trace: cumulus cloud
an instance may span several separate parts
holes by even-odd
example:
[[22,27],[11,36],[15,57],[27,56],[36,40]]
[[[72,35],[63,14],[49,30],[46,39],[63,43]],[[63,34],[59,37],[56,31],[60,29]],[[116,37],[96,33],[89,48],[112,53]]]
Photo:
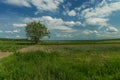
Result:
[[[99,28],[103,27],[106,29],[102,30],[101,28],[102,31],[111,32],[118,32],[118,29],[116,27],[112,26],[113,25],[109,23],[110,18],[109,17],[112,13],[116,11],[120,11],[120,4],[119,6],[120,2],[120,1],[111,2],[110,0],[108,3],[108,0],[103,0],[102,2],[97,5],[96,6],[95,8],[91,7],[85,9],[81,12],[80,17],[83,17],[84,19],[84,25],[87,26],[91,25],[94,26],[98,27],[98,30],[101,30]],[[85,32],[86,34],[92,32],[90,31],[86,32],[85,30]],[[92,2],[94,1],[96,0],[92,0]],[[79,9],[81,9],[80,7]]]
[[72,10],[69,11],[68,9],[64,11],[63,10],[63,15],[67,15],[73,17],[71,16],[76,16],[77,14],[76,9]]
[[6,1],[3,0],[3,2],[9,4],[18,6],[31,7],[32,5],[36,7],[38,10],[39,11],[43,10],[48,11],[53,11],[57,9],[58,9],[59,5],[65,1],[61,0],[4,0]]
[[63,19],[59,18],[53,18],[50,16],[41,16],[43,17],[35,18],[26,18],[25,17],[24,22],[39,21],[45,24],[49,29],[53,30],[57,29],[60,30],[73,31],[75,30],[70,27],[77,26],[81,26],[82,24],[82,23],[78,21],[74,22],[76,21],[64,21]]
[[[120,10],[120,4],[119,6],[120,2],[120,1],[111,3],[107,3],[107,2],[108,1],[104,0],[97,6],[95,7],[97,8],[88,8],[82,11],[81,16],[85,16],[83,17],[87,19],[92,18],[103,18],[104,19],[109,16],[115,11],[116,11]],[[101,20],[100,19],[100,21],[101,21]]]
[[68,15],[71,16],[76,16],[76,11],[74,10],[72,10],[68,12]]
[[106,17],[110,15],[110,13],[111,15],[113,11],[117,11],[120,10],[120,4],[119,6],[120,2],[120,1],[111,3],[107,3],[107,1],[103,0],[95,9],[93,8],[88,8],[86,9],[82,12],[82,16],[86,17],[84,18],[98,17]]

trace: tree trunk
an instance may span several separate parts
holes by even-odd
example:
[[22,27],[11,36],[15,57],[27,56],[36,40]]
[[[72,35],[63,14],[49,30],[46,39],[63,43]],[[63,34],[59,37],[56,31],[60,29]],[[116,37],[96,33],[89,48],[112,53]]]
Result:
[[36,45],[39,41],[39,38],[37,37],[35,37],[34,42]]

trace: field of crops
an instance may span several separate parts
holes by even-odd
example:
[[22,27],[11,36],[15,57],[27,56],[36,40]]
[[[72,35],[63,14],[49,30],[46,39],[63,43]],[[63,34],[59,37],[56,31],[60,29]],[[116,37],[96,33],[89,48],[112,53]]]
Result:
[[25,42],[17,41],[1,41],[0,48],[1,51],[11,51],[15,54],[13,54],[7,57],[0,59],[0,80],[120,80],[120,49],[119,40],[115,41],[117,40],[113,41],[112,40],[110,41],[73,41],[69,42],[65,41],[60,42],[43,42],[36,45],[34,45],[29,42],[23,41]]

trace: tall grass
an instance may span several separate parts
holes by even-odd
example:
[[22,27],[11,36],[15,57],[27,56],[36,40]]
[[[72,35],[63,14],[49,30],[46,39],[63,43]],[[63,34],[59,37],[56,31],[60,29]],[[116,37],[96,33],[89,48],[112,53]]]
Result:
[[39,51],[35,52],[23,53],[16,53],[8,57],[3,59],[0,63],[1,63],[0,68],[0,80],[119,80],[120,78],[120,57],[119,52],[114,52],[103,54],[104,53],[99,54],[95,53],[79,53],[79,52],[74,54],[72,53],[67,54],[63,54],[55,52],[48,53]]

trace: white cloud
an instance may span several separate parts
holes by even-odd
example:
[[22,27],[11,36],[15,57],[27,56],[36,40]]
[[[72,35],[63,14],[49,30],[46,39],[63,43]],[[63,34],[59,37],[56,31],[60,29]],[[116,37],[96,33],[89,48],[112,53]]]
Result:
[[82,23],[78,21],[74,22],[76,21],[65,21],[60,18],[53,18],[50,16],[41,16],[43,17],[35,18],[25,18],[24,21],[27,22],[35,21],[39,21],[46,25],[50,30],[58,29],[59,30],[64,30],[69,32],[70,30],[70,32],[75,30],[70,27],[77,26],[81,26],[82,24]]
[[85,9],[82,13],[82,16],[86,17],[84,18],[98,17],[106,17],[110,15],[113,11],[117,11],[120,10],[120,4],[119,6],[120,2],[120,1],[111,3],[108,3],[104,0],[102,2],[102,3],[99,4],[95,9],[93,8],[89,8]]
[[82,33],[85,35],[97,34],[98,34],[98,31],[94,30],[84,30]]
[[25,27],[26,25],[27,24],[15,23],[12,25],[15,27]]
[[5,31],[5,33],[9,33],[13,34],[13,31]]
[[31,3],[35,6],[37,6],[35,7],[39,10],[45,10],[52,11],[58,9],[58,8],[61,2],[62,4],[63,0],[31,0]]
[[31,7],[30,2],[29,4],[28,0],[4,0],[6,1],[2,1],[5,3],[18,6]]
[[16,38],[20,38],[19,34],[18,36],[17,34]]
[[8,31],[4,31],[4,33],[11,33],[9,34],[18,33],[21,31],[17,30],[6,30]]
[[56,37],[61,38],[72,38],[73,37],[72,34],[65,33],[63,34],[58,33],[57,32]]
[[110,26],[105,30],[108,32],[118,32],[118,29],[112,26]]
[[6,1],[3,0],[3,2],[8,4],[20,6],[31,7],[32,5],[36,7],[39,11],[43,10],[48,11],[53,11],[57,9],[58,9],[58,8],[61,2],[62,4],[63,0],[4,0]]
[[76,16],[76,11],[74,10],[72,10],[68,12],[68,15],[71,16]]
[[76,10],[76,9],[69,11],[69,9],[65,9],[67,10],[63,11],[63,15],[74,16],[76,16],[77,15]]
[[[109,16],[112,14],[114,13],[112,12],[119,11],[120,11],[120,1],[110,2],[106,2],[109,0],[103,0],[102,2],[95,6],[97,7],[93,8],[91,7],[86,9],[81,12],[80,17],[83,17],[85,21],[84,22],[83,24],[86,26],[93,25],[93,26],[97,26],[98,28],[98,29],[102,27],[103,27],[107,30],[104,31],[109,32],[118,32],[118,29],[110,24],[109,21],[110,20]],[[80,7],[79,9],[81,9]]]
[[88,25],[103,26],[106,26],[107,24],[108,19],[104,18],[90,18],[86,19],[86,22],[84,22]]
[[[53,29],[66,30],[72,30],[72,28],[70,28],[64,24],[66,24],[66,22],[65,22],[61,19],[53,18],[49,16],[43,16],[41,19],[41,21],[45,23],[46,25],[46,27],[47,25],[49,29]],[[67,24],[69,24],[68,21]]]
[[17,30],[13,30],[13,33],[19,33],[21,31]]
[[2,29],[1,31],[0,29],[0,33],[3,33]]

